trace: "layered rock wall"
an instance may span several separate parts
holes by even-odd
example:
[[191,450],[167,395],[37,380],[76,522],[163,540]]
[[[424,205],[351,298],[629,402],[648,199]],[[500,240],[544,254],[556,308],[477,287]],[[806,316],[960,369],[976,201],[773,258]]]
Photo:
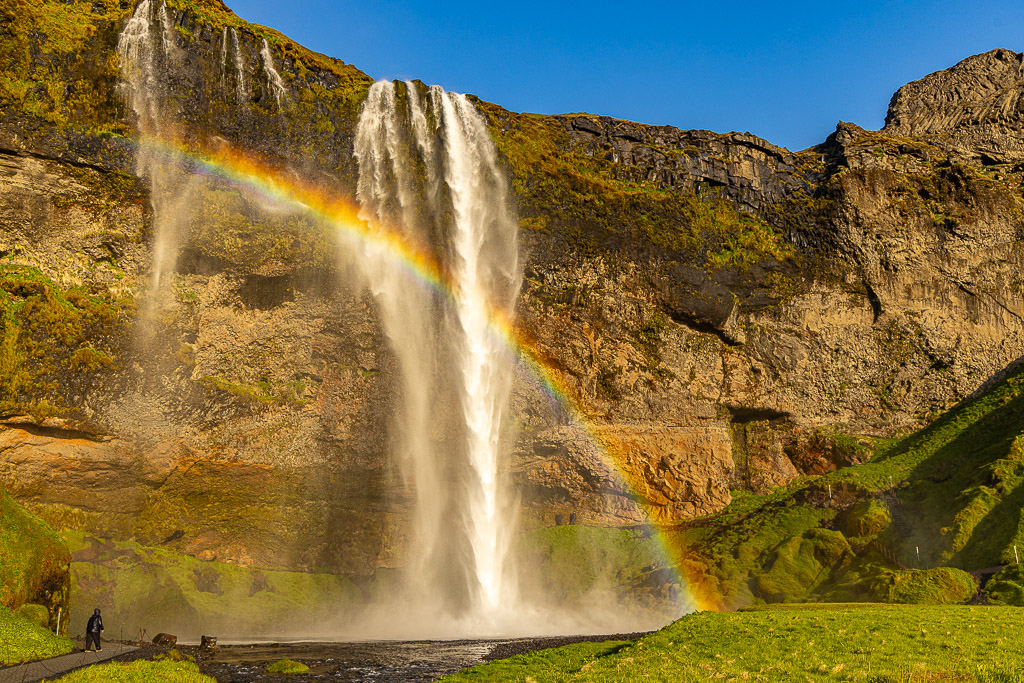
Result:
[[[909,430],[953,404],[1021,355],[1021,168],[1010,162],[1020,141],[1020,118],[1008,89],[1021,56],[1003,52],[979,56],[905,88],[894,98],[886,128],[876,134],[845,123],[819,147],[794,154],[752,136],[649,126],[588,115],[526,118],[482,102],[517,193],[526,273],[516,323],[582,411],[586,432],[526,373],[518,379],[512,399],[510,471],[522,494],[525,525],[550,524],[554,515],[575,512],[585,524],[673,522],[721,510],[736,486],[764,493],[806,472],[820,472],[861,457],[857,441]],[[413,493],[392,454],[401,381],[370,298],[327,232],[201,182],[187,211],[172,299],[152,308],[146,299],[152,267],[153,215],[147,184],[136,178],[131,122],[110,70],[89,71],[113,54],[118,30],[134,8],[116,3],[77,4],[97,28],[81,59],[61,61],[37,46],[28,72],[97,88],[94,106],[60,118],[68,103],[8,92],[0,130],[0,248],[8,361],[22,379],[4,386],[0,482],[61,524],[231,562],[365,574],[400,561]],[[167,5],[164,106],[186,144],[234,146],[340,197],[353,193],[352,131],[369,79],[357,69],[306,51],[271,30],[245,25],[219,4],[181,2]],[[965,102],[975,95],[991,105],[977,122],[953,114],[924,118],[935,102]],[[286,90],[277,98],[259,54],[265,39]]]

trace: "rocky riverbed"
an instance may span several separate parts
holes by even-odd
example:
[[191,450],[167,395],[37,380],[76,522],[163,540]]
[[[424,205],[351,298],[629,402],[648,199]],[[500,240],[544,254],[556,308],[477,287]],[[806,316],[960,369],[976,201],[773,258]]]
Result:
[[[634,639],[644,634],[633,634],[505,639],[403,641],[261,643],[223,646],[211,653],[192,648],[181,649],[196,658],[202,671],[223,683],[250,681],[371,681],[380,682],[433,681],[440,677],[483,662],[577,642]],[[300,661],[311,669],[308,674],[275,675],[264,673],[267,666],[281,659]]]

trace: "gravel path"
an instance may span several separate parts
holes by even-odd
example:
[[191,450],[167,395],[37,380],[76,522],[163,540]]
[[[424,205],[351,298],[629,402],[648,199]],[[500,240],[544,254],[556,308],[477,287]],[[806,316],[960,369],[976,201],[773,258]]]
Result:
[[86,652],[79,650],[66,655],[35,661],[0,669],[0,683],[29,683],[49,678],[55,678],[75,669],[110,660],[121,655],[125,655],[139,649],[135,646],[106,641],[101,652]]

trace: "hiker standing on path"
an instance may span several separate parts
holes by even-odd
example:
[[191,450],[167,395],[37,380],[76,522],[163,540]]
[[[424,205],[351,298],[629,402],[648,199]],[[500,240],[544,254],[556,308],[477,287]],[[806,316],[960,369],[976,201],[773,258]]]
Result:
[[[101,632],[104,630],[99,608],[95,608],[93,615],[88,619],[87,629],[85,651],[102,651],[101,640]],[[93,645],[95,649],[91,649],[89,645]]]

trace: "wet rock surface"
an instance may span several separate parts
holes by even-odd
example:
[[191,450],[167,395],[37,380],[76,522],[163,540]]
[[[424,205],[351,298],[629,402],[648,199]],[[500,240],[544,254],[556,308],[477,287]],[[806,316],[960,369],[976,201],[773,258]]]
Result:
[[[312,681],[317,680],[354,681],[431,681],[448,674],[489,661],[549,648],[581,642],[634,639],[644,634],[575,636],[502,640],[406,641],[339,643],[289,643],[222,646],[214,655],[195,651],[202,672],[215,678],[221,683],[240,683],[244,681]],[[311,668],[308,674],[273,675],[264,672],[268,665],[281,659],[300,661]],[[193,654],[192,648],[185,648],[186,652]]]

